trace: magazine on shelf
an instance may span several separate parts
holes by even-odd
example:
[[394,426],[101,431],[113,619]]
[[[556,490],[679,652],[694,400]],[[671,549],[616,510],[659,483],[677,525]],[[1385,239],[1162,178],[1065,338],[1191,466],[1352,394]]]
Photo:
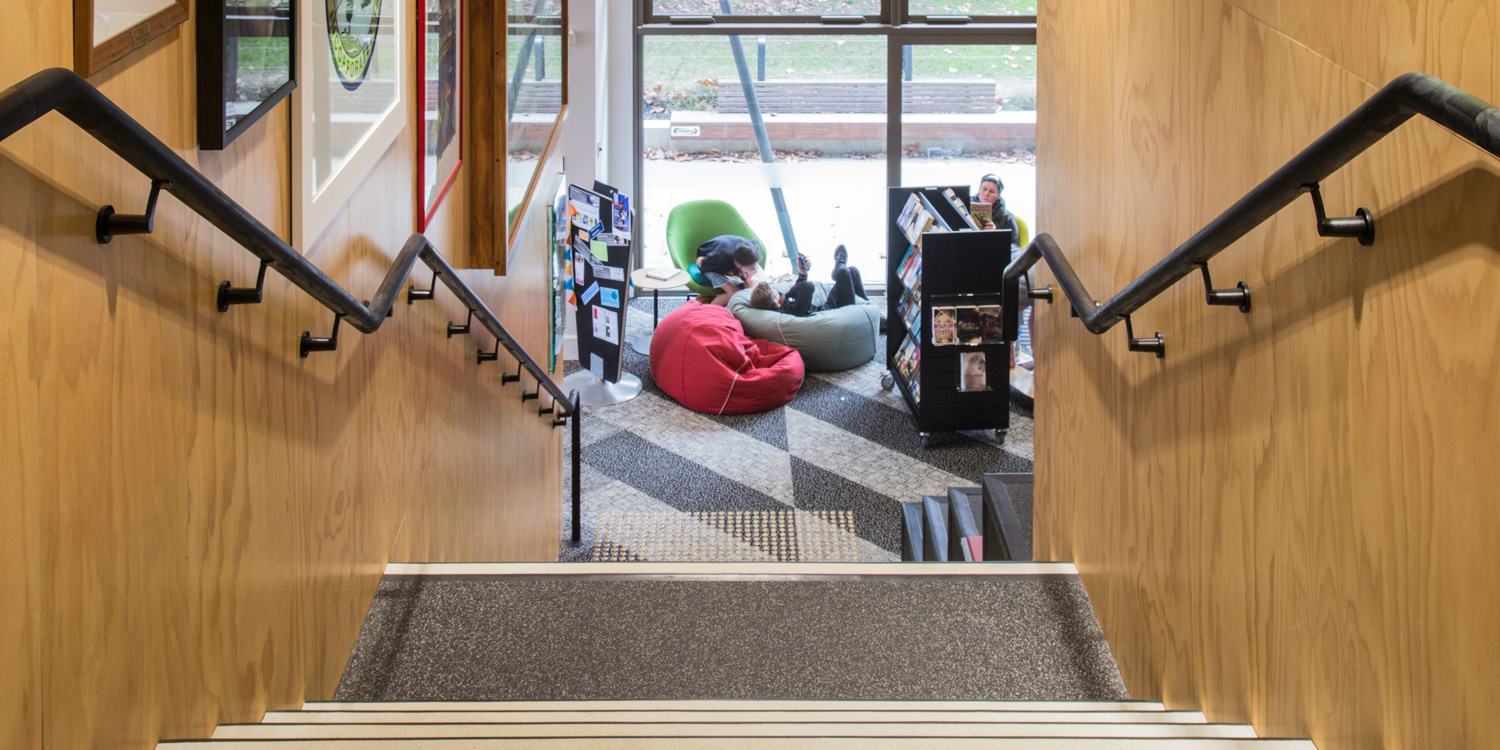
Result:
[[958,387],[959,392],[976,392],[990,390],[987,384],[986,363],[986,352],[965,352],[960,354],[960,373]]
[[956,310],[952,307],[933,307],[932,312],[932,344],[940,346],[952,346],[958,344]]
[[978,308],[972,306],[956,307],[956,322],[958,345],[974,345],[983,343],[983,322]]
[[944,196],[959,215],[970,228],[976,230],[980,229],[982,225],[977,222],[963,202],[958,197],[952,188],[945,188],[942,192]]
[[906,269],[900,274],[900,278],[904,286],[909,289],[919,288],[920,283],[922,262],[920,249],[918,246],[911,255],[911,263],[907,264]]

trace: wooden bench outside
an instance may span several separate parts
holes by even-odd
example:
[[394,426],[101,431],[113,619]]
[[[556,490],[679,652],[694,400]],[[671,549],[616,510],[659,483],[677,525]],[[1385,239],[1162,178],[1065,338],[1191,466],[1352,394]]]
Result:
[[[754,83],[761,111],[766,114],[881,114],[887,111],[887,90],[884,81],[859,80],[825,81],[793,80],[770,80]],[[993,114],[997,108],[994,81],[942,81],[906,81],[901,92],[903,113],[920,114]],[[717,112],[733,114],[748,112],[740,81],[720,79]]]

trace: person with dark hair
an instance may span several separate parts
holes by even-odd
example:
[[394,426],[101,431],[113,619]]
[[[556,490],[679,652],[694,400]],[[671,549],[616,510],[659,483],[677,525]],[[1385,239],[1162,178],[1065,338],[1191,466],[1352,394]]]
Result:
[[818,286],[806,278],[811,265],[804,254],[798,257],[799,271],[798,280],[785,295],[778,294],[769,282],[762,282],[754,286],[751,298],[751,305],[759,309],[772,310],[799,317],[806,317],[816,312],[838,308],[854,304],[860,300],[868,301],[862,282],[862,277],[858,268],[848,265],[848,253],[846,247],[840,243],[834,252],[833,284],[823,304],[817,306],[812,303]]
[[992,204],[992,221],[986,223],[982,228],[986,230],[1007,229],[1011,230],[1011,254],[1013,259],[1021,253],[1019,225],[1013,214],[1007,209],[1002,195],[1004,188],[1003,182],[994,174],[987,174],[981,178],[977,195],[976,202]]
[[[1006,207],[1003,195],[1004,185],[996,175],[988,174],[981,178],[977,199],[978,203],[988,203],[992,205],[992,221],[986,223],[982,228],[986,230],[1007,229],[1011,230],[1011,242],[1010,255],[1013,260],[1021,254],[1019,225],[1014,216]],[[1019,359],[1021,365],[1027,369],[1032,369],[1034,363],[1031,357],[1023,354],[1018,358],[1016,352],[1017,347],[1012,346],[1011,364],[1013,368]],[[1028,307],[1031,303],[1028,292],[1030,285],[1030,278],[1023,278],[1021,307]],[[1035,341],[1034,328],[1034,319],[1028,316],[1027,325],[1033,342]]]
[[762,253],[759,241],[733,235],[721,235],[704,242],[697,250],[696,275],[701,275],[710,285],[722,291],[717,296],[701,295],[700,301],[725,306],[732,295],[749,284],[751,279],[758,271]]

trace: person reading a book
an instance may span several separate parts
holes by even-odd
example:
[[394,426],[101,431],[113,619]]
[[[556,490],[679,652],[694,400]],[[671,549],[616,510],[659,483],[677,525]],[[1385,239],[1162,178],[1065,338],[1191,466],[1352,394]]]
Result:
[[797,281],[786,294],[779,294],[769,282],[763,281],[753,287],[750,305],[761,310],[772,310],[798,317],[807,317],[816,312],[843,307],[854,304],[861,299],[868,302],[859,268],[848,265],[848,253],[846,247],[840,243],[834,251],[833,285],[822,305],[812,304],[817,286],[806,278],[811,266],[805,254],[798,257],[799,275]]
[[707,280],[707,285],[717,288],[722,292],[717,295],[701,295],[698,301],[726,306],[730,297],[736,292],[749,285],[753,277],[759,270],[761,251],[758,242],[734,235],[721,235],[704,242],[697,250],[696,274],[691,266],[688,270],[691,274]]
[[981,178],[976,202],[991,205],[991,220],[981,225],[984,230],[1007,229],[1011,231],[1011,255],[1013,259],[1021,253],[1022,249],[1019,244],[1020,236],[1019,226],[1014,216],[1006,207],[1003,195],[1004,185],[995,174],[987,174]]
[[[1007,209],[1002,194],[1005,186],[995,174],[988,174],[981,178],[976,202],[991,205],[992,220],[984,224],[982,228],[987,230],[1000,229],[1010,229],[1012,245],[1010,251],[1012,261],[1024,251],[1019,243],[1020,233],[1018,224],[1013,214]],[[1030,306],[1029,291],[1029,278],[1023,278],[1021,307]],[[1022,356],[1019,363],[1026,369],[1032,369],[1033,363],[1030,357]],[[1034,319],[1028,319],[1027,324],[1033,340],[1035,340]],[[1016,349],[1012,347],[1012,368],[1017,364]]]

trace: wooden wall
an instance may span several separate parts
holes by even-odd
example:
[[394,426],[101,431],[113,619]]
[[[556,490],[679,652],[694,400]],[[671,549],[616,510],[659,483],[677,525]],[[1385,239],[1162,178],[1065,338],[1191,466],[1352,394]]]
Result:
[[[219,722],[257,721],[261,711],[330,698],[386,561],[554,559],[560,533],[561,435],[498,379],[508,363],[476,367],[475,347],[493,345],[487,334],[446,339],[443,324],[464,315],[450,294],[409,308],[403,301],[379,332],[365,337],[345,326],[337,352],[298,359],[297,338],[304,329],[325,336],[333,317],[272,272],[263,304],[217,313],[213,299],[219,281],[251,282],[254,259],[167,195],[162,198],[154,234],[98,245],[91,239],[95,212],[104,203],[139,211],[149,182],[61,117],[52,114],[0,146],[0,483],[0,748],[149,748],[160,738],[204,737]],[[190,21],[92,79],[104,92],[284,237],[289,233],[289,112],[284,104],[222,154],[196,151],[193,25]],[[412,130],[410,126],[308,257],[357,295],[370,295],[414,225]],[[508,277],[465,272],[531,351],[543,355],[547,340],[542,219],[534,215]],[[0,88],[48,66],[70,65],[71,2],[18,0],[0,31]],[[466,195],[460,179],[428,234],[457,266],[466,263]]]
[[[1060,305],[1042,306],[1038,329],[1037,544],[1039,559],[1076,561],[1133,696],[1204,709],[1214,721],[1251,721],[1263,735],[1311,736],[1321,749],[1500,747],[1500,513],[1496,513],[1500,435],[1500,163],[1432,124],[1413,121],[1328,181],[1324,194],[1336,216],[1366,205],[1377,215],[1379,241],[1372,247],[1316,237],[1310,200],[1305,197],[1217,258],[1211,269],[1220,287],[1244,279],[1255,295],[1252,314],[1204,306],[1200,279],[1188,278],[1134,316],[1137,330],[1166,336],[1166,360],[1126,352],[1124,327],[1091,336]],[[1040,6],[1039,229],[1054,234],[1097,299],[1113,295],[1392,78],[1411,69],[1435,74],[1490,102],[1500,102],[1500,3],[1495,0],[1120,0],[1108,3],[1044,0]]]

